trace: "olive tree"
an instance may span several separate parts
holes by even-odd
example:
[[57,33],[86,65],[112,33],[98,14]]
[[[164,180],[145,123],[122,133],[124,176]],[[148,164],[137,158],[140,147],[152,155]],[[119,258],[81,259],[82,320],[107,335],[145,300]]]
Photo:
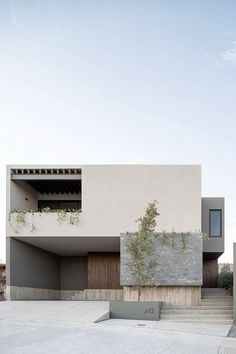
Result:
[[157,211],[157,203],[154,199],[154,201],[149,203],[147,207],[143,216],[139,217],[136,221],[138,224],[138,231],[133,233],[129,233],[126,242],[127,251],[129,252],[131,260],[128,264],[130,268],[134,283],[134,285],[138,290],[138,300],[140,300],[141,293],[141,289],[146,283],[152,279],[153,275],[154,268],[156,267],[156,262],[152,260],[150,256],[152,252],[152,241],[150,236],[155,233],[156,223],[156,219],[159,214]]

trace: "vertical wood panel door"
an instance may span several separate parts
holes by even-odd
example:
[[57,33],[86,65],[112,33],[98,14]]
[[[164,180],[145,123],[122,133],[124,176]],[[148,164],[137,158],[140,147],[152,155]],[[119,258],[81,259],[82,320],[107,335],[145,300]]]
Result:
[[117,253],[88,253],[88,289],[117,289],[121,288],[120,283],[120,255]]
[[214,260],[203,260],[203,287],[206,288],[217,288],[218,286],[218,260],[216,259],[212,259]]

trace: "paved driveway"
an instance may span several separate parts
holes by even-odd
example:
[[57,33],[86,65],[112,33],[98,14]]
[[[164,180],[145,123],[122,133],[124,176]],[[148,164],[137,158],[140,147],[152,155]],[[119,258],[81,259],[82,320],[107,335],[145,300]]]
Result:
[[118,353],[178,353],[198,354],[236,353],[236,339],[226,337],[226,328],[212,326],[174,323],[133,321],[125,320],[111,320],[95,324],[94,321],[108,310],[108,302],[77,302],[51,301],[39,302],[0,302],[0,354],[15,353],[19,354],[44,353],[57,353],[61,354],[74,353]]
[[24,323],[28,322],[32,324],[41,322],[46,323],[59,324],[61,323],[75,325],[84,324],[93,322],[107,312],[110,304],[106,301],[6,301],[4,302],[0,302],[0,321],[15,322]]

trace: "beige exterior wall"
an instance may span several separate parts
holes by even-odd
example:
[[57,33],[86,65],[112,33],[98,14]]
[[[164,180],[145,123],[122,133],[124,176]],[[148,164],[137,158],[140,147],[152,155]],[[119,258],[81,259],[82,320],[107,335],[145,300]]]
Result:
[[18,181],[17,183],[11,180],[10,185],[10,208],[11,210],[18,209],[26,209],[24,210],[33,209],[37,209],[37,193],[30,185],[23,181]]
[[[48,214],[39,216],[35,215],[35,228],[34,235],[53,236],[65,235],[70,236],[118,236],[121,232],[132,231],[136,229],[135,221],[144,211],[149,201],[155,200],[159,201],[158,210],[160,214],[158,218],[158,230],[172,231],[173,227],[177,231],[201,231],[201,167],[197,165],[85,165],[83,166],[29,166],[33,168],[47,167],[54,168],[70,168],[74,167],[82,169],[82,212],[78,226],[67,223],[58,223],[55,215]],[[23,189],[19,192],[16,187],[12,187],[15,182],[10,180],[10,168],[30,168],[27,166],[8,166],[8,185],[7,210],[28,208],[25,198],[31,201],[33,207],[37,207],[37,192],[34,196],[32,190]],[[28,222],[24,228],[19,231],[18,235],[33,236]],[[7,235],[14,236],[14,232],[7,222]]]

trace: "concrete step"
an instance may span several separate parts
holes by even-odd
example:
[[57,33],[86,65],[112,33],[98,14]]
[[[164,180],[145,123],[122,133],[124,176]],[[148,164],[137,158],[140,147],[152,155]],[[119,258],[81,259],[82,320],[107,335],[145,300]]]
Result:
[[213,292],[211,293],[218,292],[225,292],[227,291],[223,288],[202,288],[201,291],[204,292],[208,292],[206,293]]
[[232,297],[227,294],[224,289],[203,289],[202,294],[201,305],[197,306],[189,306],[173,305],[167,304],[163,306],[161,313],[161,320],[166,321],[193,322],[215,323],[228,324],[232,324],[233,318],[233,301]]
[[209,306],[217,308],[220,307],[227,307],[231,308],[233,307],[233,303],[217,303],[205,302],[201,302],[203,303],[199,306],[209,307]]
[[207,295],[202,295],[201,298],[205,298],[216,299],[231,299],[232,297],[233,296],[225,295],[219,295],[215,294],[213,295],[205,294]]
[[217,299],[231,299],[234,297],[227,295],[218,296],[214,295],[215,296],[207,295],[202,295],[201,298],[203,299],[205,298],[214,299],[212,300]]
[[232,315],[232,309],[228,310],[210,309],[201,309],[191,310],[173,309],[163,309],[161,313],[164,314],[207,314],[221,314]]
[[187,314],[188,313],[182,314],[176,314],[172,313],[170,314],[161,314],[161,319],[183,319],[224,319],[233,319],[233,314],[194,314],[191,313]]
[[217,294],[222,295],[228,295],[228,292],[226,291],[213,291],[215,292],[211,291],[201,291],[201,294],[209,294],[213,295]]
[[223,319],[225,320],[219,319],[208,319],[210,318],[204,319],[163,319],[161,318],[162,321],[169,322],[178,322],[195,323],[206,323],[223,324],[227,324],[232,325],[233,321],[232,319]]
[[213,296],[217,295],[222,296],[227,296],[230,294],[227,292],[201,292],[202,295],[209,295]]
[[201,308],[206,310],[209,309],[209,310],[214,309],[225,310],[229,310],[233,311],[233,305],[229,306],[219,306],[219,305],[214,307],[206,306],[202,305],[204,306],[201,305]]
[[208,302],[213,304],[218,303],[233,303],[233,299],[216,299],[202,298],[201,301],[201,303],[205,303]]
[[[162,309],[164,310],[168,309],[169,310],[195,310],[199,309],[206,310],[215,310],[216,308],[216,306],[211,304],[212,305],[207,305],[201,304],[203,305],[195,306],[163,306]],[[233,309],[233,305],[231,303],[230,305],[227,305],[217,306],[218,311],[219,310],[229,310]]]
[[233,305],[233,301],[214,301],[204,300],[204,298],[201,302],[201,305],[205,305],[208,304],[206,305],[217,306],[231,306]]
[[212,295],[229,295],[229,293],[227,291],[213,292],[202,291],[201,294],[203,295],[207,294]]

